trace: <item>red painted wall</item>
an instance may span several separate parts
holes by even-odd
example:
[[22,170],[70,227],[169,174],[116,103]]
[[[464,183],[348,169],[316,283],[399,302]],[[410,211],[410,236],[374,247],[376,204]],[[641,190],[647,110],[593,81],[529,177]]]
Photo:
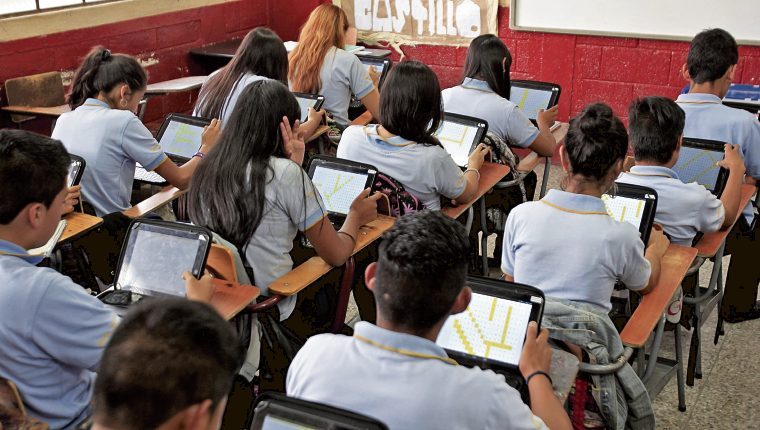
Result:
[[[240,0],[238,1],[110,24],[22,40],[0,43],[0,89],[6,79],[56,70],[66,72],[72,72],[93,45],[102,44],[114,52],[127,53],[156,64],[147,66],[150,81],[155,82],[185,76],[191,73],[196,66],[188,53],[189,49],[205,44],[243,36],[253,27],[268,24],[269,0]],[[169,112],[185,111],[191,108],[195,94],[186,93],[150,99],[145,118],[146,122],[159,119]],[[0,92],[0,97],[4,98],[4,93]]]

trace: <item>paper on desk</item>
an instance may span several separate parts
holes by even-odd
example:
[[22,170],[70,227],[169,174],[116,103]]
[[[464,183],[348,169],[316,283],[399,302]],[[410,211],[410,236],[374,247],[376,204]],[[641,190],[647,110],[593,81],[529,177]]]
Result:
[[28,250],[29,255],[42,256],[46,258],[50,256],[52,252],[63,233],[67,225],[67,220],[60,220],[55,231],[51,237],[46,244],[41,247]]

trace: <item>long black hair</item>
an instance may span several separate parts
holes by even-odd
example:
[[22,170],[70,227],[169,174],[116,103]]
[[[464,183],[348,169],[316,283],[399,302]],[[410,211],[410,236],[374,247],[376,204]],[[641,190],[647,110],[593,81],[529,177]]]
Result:
[[143,68],[136,59],[128,55],[120,54],[113,54],[107,49],[101,46],[97,46],[91,50],[75,73],[67,101],[72,110],[83,104],[87,98],[95,97],[101,92],[105,93],[109,92],[118,85],[126,83],[133,92],[147,87],[147,74]]
[[207,227],[242,249],[248,242],[260,223],[265,205],[265,191],[271,170],[269,164],[270,157],[287,158],[279,126],[284,115],[292,125],[300,116],[300,109],[297,100],[283,83],[276,81],[256,81],[244,90],[234,110],[217,143],[195,170],[191,182],[188,198],[190,219],[196,224]]
[[432,134],[438,130],[442,119],[443,109],[439,81],[434,72],[426,65],[417,61],[405,61],[396,65],[389,73],[380,96],[380,124],[389,132],[415,142],[430,145],[440,145],[438,139]]
[[611,108],[603,103],[595,103],[586,106],[580,114],[571,120],[565,143],[566,149],[573,174],[577,174],[593,180],[602,180],[608,173],[611,167],[617,162],[625,158],[628,148],[628,135],[622,121],[615,116]]
[[279,81],[287,85],[288,57],[286,49],[282,41],[276,33],[268,28],[258,27],[249,32],[243,40],[232,60],[216,74],[209,79],[199,94],[197,105],[199,116],[210,118],[221,118],[228,97],[239,83],[241,76],[250,73]]
[[512,62],[512,56],[503,41],[496,36],[491,34],[485,34],[479,36],[472,40],[468,49],[465,64],[463,78],[472,78],[485,81],[494,92],[504,98],[509,99],[511,86],[510,79],[510,70]]

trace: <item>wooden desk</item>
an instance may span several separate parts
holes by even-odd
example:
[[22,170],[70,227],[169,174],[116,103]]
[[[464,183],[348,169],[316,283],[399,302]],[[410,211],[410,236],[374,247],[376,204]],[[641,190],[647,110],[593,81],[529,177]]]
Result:
[[58,242],[59,245],[66,242],[81,236],[90,231],[100,226],[103,222],[102,218],[77,212],[72,212],[63,217],[67,222],[66,227]]
[[242,39],[233,39],[207,45],[197,48],[190,49],[189,54],[200,57],[208,57],[224,59],[232,59],[238,48],[242,42]]
[[[269,284],[269,291],[273,294],[278,294],[286,296],[291,296],[298,293],[302,289],[326,274],[334,267],[326,263],[322,258],[316,256],[311,258],[276,280]],[[356,254],[363,249],[379,238],[386,230],[390,229],[395,221],[395,218],[382,215],[379,215],[377,219],[362,227],[359,232],[356,245],[352,255]]]
[[187,76],[189,77],[184,77],[161,82],[154,83],[148,85],[145,94],[147,96],[165,95],[166,94],[183,92],[193,90],[201,87],[208,77],[206,76]]
[[559,127],[554,130],[551,132],[555,139],[558,144],[562,142],[565,138],[568,132],[569,128],[569,123],[562,122]]
[[328,132],[330,127],[326,125],[322,125],[316,129],[312,135],[308,137],[305,141],[305,143],[308,143],[314,140],[320,136]]
[[[714,256],[732,229],[733,227],[733,223],[731,227],[717,232],[705,234],[703,236],[695,246],[700,257],[705,257],[710,258]],[[757,187],[749,184],[742,184],[741,192],[740,207],[742,211],[745,208],[751,198],[757,190]],[[742,216],[741,211],[738,217]]]
[[157,193],[134,206],[124,211],[123,214],[131,218],[137,218],[153,211],[179,197],[187,192],[187,190],[181,190],[172,186],[167,186]]
[[364,126],[365,125],[370,124],[373,118],[371,112],[367,110],[358,117],[353,120],[352,120],[350,125],[360,125]]
[[71,108],[67,105],[62,105],[50,107],[39,107],[25,106],[12,105],[0,107],[3,111],[15,114],[20,114],[38,116],[42,116],[52,118],[57,118],[64,113],[70,112]]
[[457,218],[465,212],[484,195],[498,182],[509,173],[509,167],[504,165],[487,162],[480,168],[480,180],[478,184],[478,188],[475,196],[469,202],[455,206],[442,208],[442,212],[446,215],[452,218]]
[[248,285],[242,285],[235,283],[218,279],[213,279],[212,282],[215,288],[214,293],[209,303],[214,308],[226,319],[230,320],[258,297],[260,293],[259,288]]
[[661,262],[661,271],[659,281],[652,291],[648,294],[644,295],[641,302],[621,333],[621,339],[624,345],[636,348],[643,348],[652,332],[660,321],[664,312],[681,283],[687,271],[697,254],[697,250],[693,248],[670,244]]

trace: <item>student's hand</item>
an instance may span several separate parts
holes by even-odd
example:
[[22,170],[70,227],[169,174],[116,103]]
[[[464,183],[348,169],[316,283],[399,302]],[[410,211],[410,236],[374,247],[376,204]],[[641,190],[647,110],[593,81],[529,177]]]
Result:
[[651,255],[657,256],[661,258],[665,253],[669,246],[670,242],[664,233],[662,227],[658,224],[654,224],[651,231],[648,244],[647,251]]
[[536,321],[531,321],[528,326],[524,345],[519,362],[519,369],[524,378],[537,371],[549,372],[551,363],[552,351],[548,343],[549,331],[546,329],[542,329],[539,335]]
[[725,153],[725,158],[717,163],[719,166],[728,169],[732,173],[737,173],[741,175],[745,173],[746,169],[743,158],[738,145],[726,144],[724,149]]
[[182,275],[185,285],[186,295],[188,299],[205,303],[209,303],[214,293],[214,287],[211,281],[213,278],[211,274],[207,272],[199,279],[197,279],[189,272],[184,272]]
[[367,188],[360,193],[360,195],[355,198],[350,207],[349,213],[354,214],[360,226],[365,225],[377,218],[377,201],[384,195],[378,192],[369,197],[371,189]]
[[537,122],[539,129],[544,130],[549,130],[556,120],[558,115],[558,105],[556,105],[551,108],[547,110],[541,109],[538,113],[537,118]]
[[380,74],[374,66],[369,66],[368,71],[369,75],[375,87],[378,88],[379,84]]
[[308,115],[307,113],[308,118],[307,120],[308,122],[315,121],[320,124],[322,120],[325,115],[325,110],[321,109],[317,111],[310,107],[308,109]]
[[76,186],[69,187],[64,202],[64,208],[63,213],[64,215],[73,212],[80,199],[81,185],[74,185]]
[[468,159],[467,168],[473,168],[479,170],[482,166],[485,160],[485,157],[490,153],[490,149],[485,143],[479,143],[470,155]]
[[305,150],[305,144],[303,135],[300,130],[300,121],[296,120],[292,128],[287,117],[283,115],[283,119],[280,125],[280,130],[283,138],[284,150],[286,156],[297,164],[301,165],[303,161]]
[[202,135],[202,141],[201,152],[206,153],[216,144],[218,140],[221,133],[221,121],[217,119],[212,119],[211,123],[207,126],[205,126]]

